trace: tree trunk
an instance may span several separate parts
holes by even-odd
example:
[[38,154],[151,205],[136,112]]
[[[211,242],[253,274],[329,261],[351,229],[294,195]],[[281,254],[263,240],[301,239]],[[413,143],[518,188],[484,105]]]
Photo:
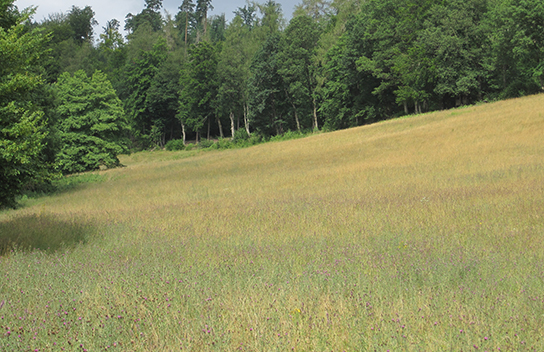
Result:
[[207,10],[204,14],[204,37],[207,38],[206,33],[207,35]]
[[300,123],[298,117],[297,111],[294,104],[292,103],[293,108],[294,112],[295,119],[297,128],[297,131],[300,132],[301,130]]
[[186,17],[185,32],[185,52],[187,52],[187,48],[188,34],[188,13],[186,13]]
[[234,137],[235,132],[234,115],[232,111],[231,111],[229,115],[230,120],[231,124],[231,136]]
[[183,123],[181,123],[182,131],[182,136],[183,144],[185,147],[186,143],[186,134],[185,127]]
[[210,120],[208,117],[207,122],[208,122],[207,131],[207,140],[211,139],[210,138]]
[[291,103],[291,104],[293,108],[295,120],[297,128],[298,133],[299,132],[301,131],[300,124],[298,117],[297,111],[295,105],[292,100],[286,88],[284,90],[286,95]]
[[220,134],[220,138],[224,138],[224,136],[222,126],[220,120],[218,116],[216,116],[216,120],[218,124]]
[[248,110],[247,101],[244,106],[244,123],[247,134],[250,135],[250,129],[248,117]]
[[506,89],[506,65],[503,65],[502,70],[503,87],[503,90]]
[[405,115],[408,115],[409,111],[408,113],[408,108],[407,103],[405,100],[403,103],[404,107],[404,111]]
[[314,126],[314,131],[320,130],[319,129],[317,117],[317,115],[316,100],[314,95],[313,100],[313,110]]

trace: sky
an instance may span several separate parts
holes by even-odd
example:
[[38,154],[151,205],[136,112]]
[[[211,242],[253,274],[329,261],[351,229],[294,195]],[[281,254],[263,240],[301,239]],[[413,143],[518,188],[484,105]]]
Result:
[[[144,8],[145,0],[16,0],[15,4],[20,10],[32,6],[38,6],[37,12],[34,16],[34,21],[40,22],[50,14],[60,12],[65,13],[69,11],[73,5],[82,8],[90,5],[95,13],[95,19],[100,23],[94,29],[96,39],[108,21],[115,18],[121,23],[123,29],[125,17],[128,13],[137,14]],[[246,0],[232,0],[230,1],[212,0],[212,5],[215,9],[210,12],[210,15],[217,15],[224,13],[228,22],[233,18],[233,11],[246,5]],[[284,16],[287,20],[291,18],[294,7],[302,0],[275,0],[281,4]],[[163,9],[174,15],[176,14],[180,5],[183,0],[163,0]],[[257,2],[264,4],[265,0],[257,0]]]

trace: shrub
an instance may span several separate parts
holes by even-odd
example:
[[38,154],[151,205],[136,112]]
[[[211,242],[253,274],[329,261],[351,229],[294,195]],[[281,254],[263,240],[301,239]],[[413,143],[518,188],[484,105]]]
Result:
[[233,145],[230,139],[227,139],[221,138],[213,145],[217,147],[217,149],[227,149],[232,148]]
[[190,143],[192,144],[188,144],[185,146],[185,150],[188,151],[189,151],[195,148],[196,146],[197,145]]
[[296,131],[291,131],[289,130],[283,134],[274,136],[270,138],[270,141],[283,141],[295,139],[304,137],[304,134],[300,132]]
[[200,148],[205,149],[210,147],[215,143],[211,140],[201,140],[198,145]]
[[236,143],[240,141],[244,141],[249,139],[250,137],[246,130],[243,128],[241,128],[236,131],[235,131],[234,135],[232,139],[233,142]]
[[186,149],[186,147],[183,143],[183,141],[182,139],[179,139],[175,140],[171,140],[166,143],[165,148],[166,150],[171,151],[177,151]]
[[248,143],[251,147],[251,145],[255,145],[264,142],[263,137],[260,135],[256,133],[253,133],[248,140]]

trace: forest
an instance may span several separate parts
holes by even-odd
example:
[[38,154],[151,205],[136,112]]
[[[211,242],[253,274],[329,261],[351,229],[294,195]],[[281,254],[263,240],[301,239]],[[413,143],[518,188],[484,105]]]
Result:
[[162,0],[145,0],[141,12],[127,15],[123,22],[112,18],[98,33],[92,7],[61,9],[38,22],[33,19],[34,8],[19,9],[13,0],[0,0],[0,206],[15,207],[17,197],[22,191],[45,185],[59,175],[120,166],[118,155],[134,151],[168,147],[177,149],[206,140],[264,140],[290,132],[332,131],[407,115],[538,93],[544,86],[544,3],[538,0],[301,0],[289,22],[285,20],[281,6],[272,0],[262,3],[252,2],[233,10],[235,16],[229,23],[223,15],[208,16],[212,0],[182,0],[177,13],[172,15],[162,11]]

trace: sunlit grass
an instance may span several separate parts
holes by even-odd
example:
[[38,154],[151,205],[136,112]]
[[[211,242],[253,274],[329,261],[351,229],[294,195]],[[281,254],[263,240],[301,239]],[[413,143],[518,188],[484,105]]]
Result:
[[[100,172],[101,182],[84,184],[58,194],[29,201],[25,208],[0,214],[0,238],[10,238],[19,248],[0,257],[0,350],[105,350],[150,350],[343,351],[533,350],[544,351],[544,220],[544,95],[537,96],[389,121],[369,126],[236,150],[138,153],[122,158],[125,168]],[[18,240],[41,237],[44,241]]]

